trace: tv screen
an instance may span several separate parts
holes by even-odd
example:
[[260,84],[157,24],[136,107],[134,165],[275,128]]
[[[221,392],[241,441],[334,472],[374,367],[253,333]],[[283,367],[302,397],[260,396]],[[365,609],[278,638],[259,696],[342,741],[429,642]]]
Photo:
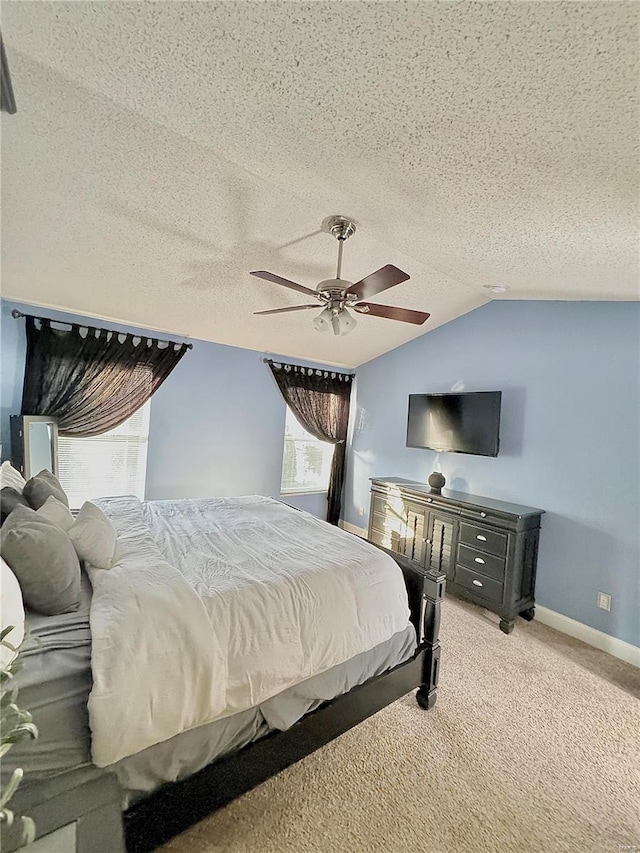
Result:
[[431,394],[413,394],[409,396],[407,435],[407,446],[411,447],[496,457],[499,450],[499,433],[501,398],[501,391]]

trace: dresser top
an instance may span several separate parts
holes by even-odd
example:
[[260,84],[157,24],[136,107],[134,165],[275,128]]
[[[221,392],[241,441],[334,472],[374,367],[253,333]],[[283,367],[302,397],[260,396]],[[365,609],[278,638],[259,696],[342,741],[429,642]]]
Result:
[[460,504],[466,504],[478,506],[509,515],[524,516],[539,515],[545,512],[541,509],[512,503],[491,498],[451,490],[443,489],[441,495],[433,494],[428,484],[409,480],[404,478],[392,477],[388,478],[380,477],[371,478],[371,482],[386,485],[396,485],[404,488],[412,492],[427,495],[435,501],[441,498]]

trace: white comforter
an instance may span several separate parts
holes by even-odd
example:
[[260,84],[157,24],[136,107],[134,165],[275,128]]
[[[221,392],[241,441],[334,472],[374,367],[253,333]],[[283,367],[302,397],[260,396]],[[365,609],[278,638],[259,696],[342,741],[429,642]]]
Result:
[[119,541],[111,570],[88,569],[94,589],[91,610],[93,689],[88,699],[94,764],[103,767],[181,732],[259,704],[283,690],[375,646],[406,628],[410,616],[401,571],[390,557],[356,537],[269,498],[253,497],[139,503],[134,497],[108,499],[98,502],[117,527]]

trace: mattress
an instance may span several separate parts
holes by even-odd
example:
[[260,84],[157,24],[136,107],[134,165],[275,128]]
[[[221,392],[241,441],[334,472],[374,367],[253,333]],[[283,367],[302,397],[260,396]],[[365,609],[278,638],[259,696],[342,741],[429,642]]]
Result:
[[[52,796],[77,783],[79,774],[89,779],[103,772],[92,765],[90,755],[91,737],[86,702],[92,685],[89,613],[92,592],[89,580],[83,573],[80,606],[77,612],[51,617],[28,614],[28,636],[21,651],[22,668],[16,677],[20,706],[30,711],[39,730],[38,740],[17,743],[3,759],[2,774],[10,774],[15,766],[25,770],[24,786],[45,786],[43,796]],[[410,658],[416,650],[416,636],[412,625],[378,646],[284,691],[258,706],[183,733],[121,760],[108,769],[117,775],[123,791],[123,808],[165,783],[187,777],[222,755],[237,750],[272,731],[287,729],[310,710]]]

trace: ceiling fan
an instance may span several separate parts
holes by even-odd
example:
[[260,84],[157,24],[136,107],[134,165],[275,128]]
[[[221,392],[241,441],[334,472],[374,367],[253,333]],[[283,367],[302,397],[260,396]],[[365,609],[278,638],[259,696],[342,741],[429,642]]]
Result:
[[360,301],[365,297],[369,297],[410,279],[409,275],[393,265],[389,264],[367,276],[354,284],[341,278],[343,243],[356,232],[356,224],[344,216],[331,216],[324,220],[323,229],[334,236],[339,242],[336,278],[321,281],[314,290],[264,270],[252,271],[251,275],[289,288],[315,298],[316,303],[254,312],[259,315],[275,314],[319,308],[318,302],[325,306],[320,314],[314,318],[314,327],[321,332],[328,332],[331,327],[335,335],[347,335],[356,325],[356,320],[348,308],[358,313],[420,325],[429,318],[430,313]]

